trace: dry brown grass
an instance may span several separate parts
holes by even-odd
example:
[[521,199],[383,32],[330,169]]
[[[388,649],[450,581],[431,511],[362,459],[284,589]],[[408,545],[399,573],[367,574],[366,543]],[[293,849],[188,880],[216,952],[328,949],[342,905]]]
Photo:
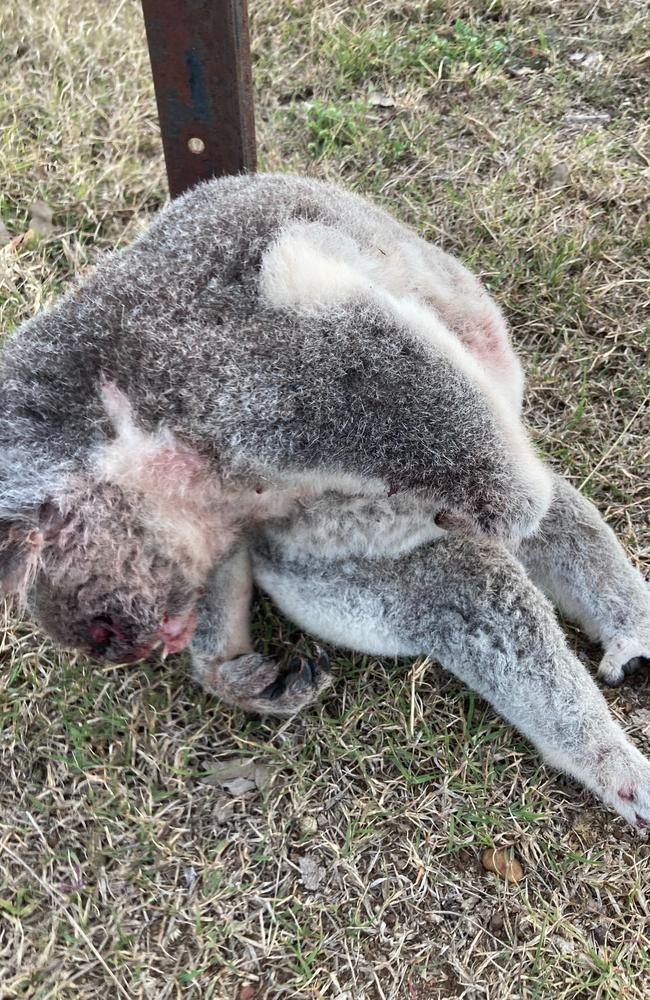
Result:
[[[331,998],[335,1000],[442,998],[646,998],[650,995],[648,846],[575,785],[546,770],[517,734],[434,666],[338,657],[341,681],[320,709],[289,723],[262,722],[221,707],[196,691],[180,662],[111,670],[57,654],[27,625],[8,621],[0,635],[0,996],[10,998]],[[530,371],[530,418],[546,451],[599,505],[641,567],[650,568],[650,506],[647,227],[647,9],[642,0],[495,0],[491,3],[379,0],[373,4],[267,0],[253,8],[262,166],[333,176],[372,195],[476,266],[508,311]],[[0,89],[2,217],[11,237],[28,229],[31,203],[41,198],[54,208],[55,234],[2,251],[1,328],[6,331],[55,295],[103,249],[131,237],[166,196],[139,6],[134,0],[112,5],[96,0],[9,0],[0,11],[3,85]],[[615,715],[649,748],[639,707],[650,708],[647,677],[608,697]],[[235,794],[221,787],[214,766],[231,757],[255,758],[260,786]],[[512,886],[481,870],[484,846],[513,846],[525,878]],[[293,631],[262,601],[257,618],[260,642],[291,643]],[[583,656],[594,653],[571,636]]]

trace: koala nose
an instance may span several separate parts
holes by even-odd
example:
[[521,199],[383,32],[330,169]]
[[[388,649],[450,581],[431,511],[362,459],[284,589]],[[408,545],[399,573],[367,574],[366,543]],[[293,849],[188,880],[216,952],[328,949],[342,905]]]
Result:
[[131,633],[133,628],[127,624],[119,625],[111,615],[101,615],[92,619],[88,625],[87,630],[91,655],[101,658],[107,658],[112,662],[129,663],[136,662],[146,657],[151,652],[151,644],[139,644]]
[[112,620],[109,616],[99,616],[92,620],[89,626],[88,632],[92,644],[96,646],[101,646],[106,644],[112,636],[116,634],[116,630]]

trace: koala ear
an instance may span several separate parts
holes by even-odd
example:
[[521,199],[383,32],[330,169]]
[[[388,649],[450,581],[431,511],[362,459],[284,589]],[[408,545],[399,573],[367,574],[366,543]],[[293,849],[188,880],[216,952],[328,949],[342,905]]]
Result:
[[8,595],[15,594],[22,600],[31,581],[38,567],[44,536],[40,528],[27,518],[6,516],[0,510],[0,594]]
[[134,489],[156,499],[166,498],[172,503],[183,497],[195,495],[208,478],[208,467],[205,459],[190,447],[177,440],[171,432],[164,430],[154,433],[145,432],[137,425],[130,401],[114,383],[105,380],[100,386],[100,395],[107,414],[115,429],[115,438],[96,452],[96,470],[101,479],[114,483],[126,489]]

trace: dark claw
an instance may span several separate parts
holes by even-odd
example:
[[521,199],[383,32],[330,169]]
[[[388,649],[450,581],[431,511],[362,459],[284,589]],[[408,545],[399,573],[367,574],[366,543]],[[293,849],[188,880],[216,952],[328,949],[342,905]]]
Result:
[[302,691],[309,687],[313,686],[316,678],[317,668],[316,663],[306,656],[300,655],[292,658],[289,664],[287,672],[284,679],[287,687],[291,687],[292,691],[297,692]]
[[285,692],[286,686],[286,679],[284,675],[279,677],[273,682],[261,691],[257,696],[257,699],[276,700]]
[[297,694],[317,685],[319,674],[330,672],[328,656],[321,649],[317,648],[317,656],[315,660],[302,653],[294,655],[290,661],[286,670],[273,682],[257,696],[263,699],[276,700],[289,691],[293,694]]
[[644,656],[639,656],[632,658],[623,665],[623,671],[626,677],[627,676],[634,673],[643,668],[645,669],[650,668],[650,659]]
[[316,664],[319,670],[326,673],[331,673],[331,670],[329,657],[325,651],[316,645],[317,659]]

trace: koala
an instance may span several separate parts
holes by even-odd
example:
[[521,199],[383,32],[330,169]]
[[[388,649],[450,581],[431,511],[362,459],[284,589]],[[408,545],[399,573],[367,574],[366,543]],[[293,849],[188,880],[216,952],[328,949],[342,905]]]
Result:
[[130,247],[109,256],[52,308],[32,318],[8,338],[0,363],[0,581],[57,643],[114,664],[189,649],[197,681],[228,704],[263,714],[291,715],[315,701],[332,680],[325,652],[298,653],[281,663],[254,650],[249,629],[251,594],[256,583],[297,626],[324,643],[382,656],[431,656],[488,701],[535,745],[548,762],[579,780],[634,825],[650,824],[650,765],[611,716],[595,683],[567,646],[550,602],[604,648],[599,678],[614,685],[650,656],[650,591],[592,505],[539,459],[520,417],[525,378],[499,307],[465,266],[367,201],[332,184],[288,175],[259,174],[204,182],[168,206]]

